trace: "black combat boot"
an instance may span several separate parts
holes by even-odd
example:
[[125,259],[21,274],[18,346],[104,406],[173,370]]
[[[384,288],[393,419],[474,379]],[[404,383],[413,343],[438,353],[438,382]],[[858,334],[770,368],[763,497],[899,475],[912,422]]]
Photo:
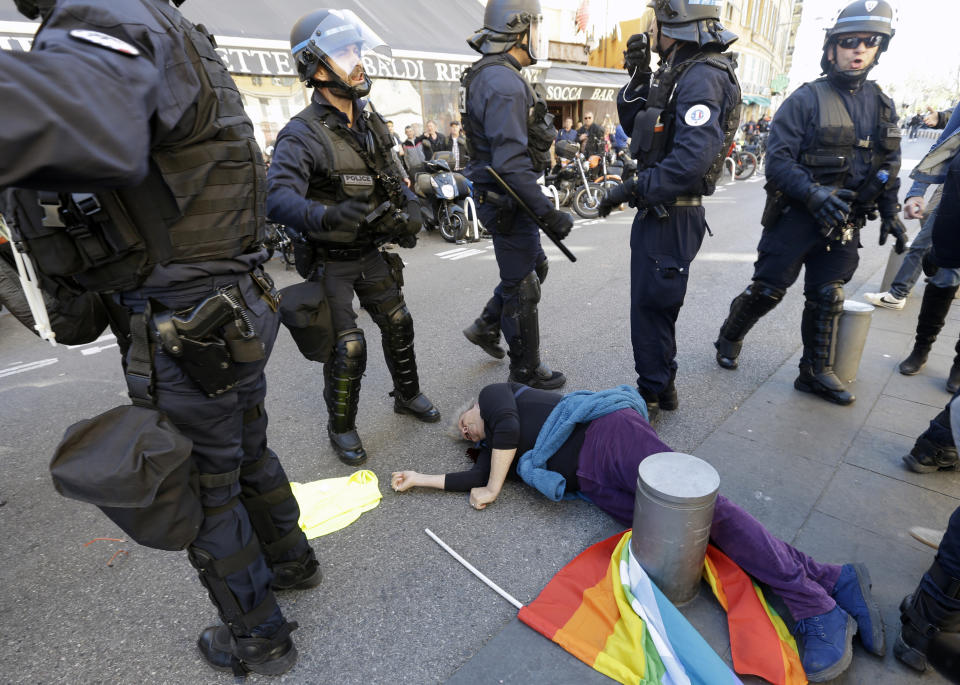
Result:
[[301,558],[290,561],[280,562],[269,562],[274,575],[272,587],[275,591],[308,589],[318,586],[322,581],[323,576],[314,551],[311,547]]
[[[902,627],[893,648],[896,658],[905,664],[918,671],[926,670],[928,663],[927,659],[932,639],[942,633],[946,639],[960,631],[960,579],[950,577],[940,566],[939,562],[935,560],[927,574],[943,595],[935,597],[924,591],[922,580],[912,595],[908,595],[900,605]],[[941,652],[948,641],[956,644],[955,640],[938,640],[937,652]]]
[[928,283],[925,288],[917,323],[915,343],[913,349],[908,357],[899,364],[899,372],[904,375],[916,375],[925,364],[932,346],[943,326],[950,307],[958,287],[941,288]]
[[517,299],[507,304],[505,314],[515,319],[518,335],[509,341],[510,368],[509,381],[521,383],[534,388],[549,390],[560,389],[567,381],[562,373],[552,370],[540,361],[540,342],[538,312],[537,305],[540,298],[540,282],[535,272],[531,272],[521,281]]
[[463,334],[470,342],[478,346],[491,356],[497,359],[501,359],[505,357],[506,353],[502,346],[499,344],[501,336],[499,322],[493,323],[487,323],[482,318],[478,318],[470,326],[463,330]]
[[643,398],[647,407],[648,415],[648,421],[651,423],[659,417],[660,411],[659,397],[657,393],[638,387],[639,392]]
[[714,344],[717,350],[716,359],[720,366],[727,369],[736,369],[744,337],[760,318],[773,309],[783,298],[785,291],[755,280],[745,290],[731,302],[729,314],[722,326],[717,340]]
[[941,444],[931,440],[925,433],[919,436],[909,454],[903,457],[903,460],[912,471],[919,473],[927,473],[942,470],[956,470],[960,464],[957,448],[951,444]]
[[394,383],[394,389],[390,394],[394,399],[394,409],[396,413],[409,414],[424,422],[431,423],[439,421],[441,417],[439,412],[428,398],[420,391],[414,345],[413,319],[403,301],[386,314],[374,314],[373,318],[381,329],[383,349],[386,362]]
[[250,672],[265,675],[280,675],[291,669],[296,662],[298,654],[290,634],[299,625],[295,622],[287,622],[275,633],[269,637],[253,636],[235,637],[226,625],[212,626],[205,629],[199,637],[197,643],[199,650],[208,663],[215,669],[223,671],[232,671],[236,676],[241,677]]
[[350,329],[339,334],[331,361],[324,364],[324,397],[328,410],[328,419],[327,430],[330,441],[340,460],[350,466],[361,466],[368,458],[360,440],[355,424],[357,414],[361,381],[366,362],[366,350],[363,332],[359,329]]
[[841,283],[835,282],[824,285],[813,295],[813,299],[806,299],[802,318],[801,331],[803,343],[803,354],[799,366],[800,373],[793,386],[798,390],[812,393],[839,405],[850,405],[856,400],[833,370],[836,347],[837,324],[843,305],[843,292]]
[[657,402],[659,409],[667,411],[673,411],[677,409],[679,405],[678,395],[677,390],[675,385],[676,369],[674,369],[671,374],[669,382],[665,389],[657,394]]
[[946,383],[945,388],[949,393],[954,394],[960,389],[960,341],[959,339],[955,346],[956,355],[950,370]]

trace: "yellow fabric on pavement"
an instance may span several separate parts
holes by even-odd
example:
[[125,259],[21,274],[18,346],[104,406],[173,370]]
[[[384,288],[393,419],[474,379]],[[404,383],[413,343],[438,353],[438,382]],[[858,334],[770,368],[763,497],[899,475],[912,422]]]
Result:
[[371,470],[360,470],[348,477],[324,479],[303,484],[291,482],[291,488],[300,508],[301,513],[299,525],[309,539],[329,534],[350,525],[363,513],[377,507],[382,497],[379,489],[377,476]]

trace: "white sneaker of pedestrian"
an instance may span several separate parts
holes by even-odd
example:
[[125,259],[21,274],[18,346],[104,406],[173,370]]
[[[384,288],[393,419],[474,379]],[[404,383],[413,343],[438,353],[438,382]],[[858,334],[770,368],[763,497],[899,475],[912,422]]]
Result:
[[888,291],[880,293],[865,293],[864,298],[869,302],[877,306],[891,309],[900,310],[905,306],[906,298],[901,298],[893,295]]

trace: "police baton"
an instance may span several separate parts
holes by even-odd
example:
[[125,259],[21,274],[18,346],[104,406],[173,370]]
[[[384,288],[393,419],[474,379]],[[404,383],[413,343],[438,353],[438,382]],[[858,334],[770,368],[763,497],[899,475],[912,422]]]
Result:
[[515,192],[506,183],[492,167],[488,166],[484,168],[497,182],[503,189],[551,240],[571,262],[576,262],[577,258],[546,226],[543,222]]

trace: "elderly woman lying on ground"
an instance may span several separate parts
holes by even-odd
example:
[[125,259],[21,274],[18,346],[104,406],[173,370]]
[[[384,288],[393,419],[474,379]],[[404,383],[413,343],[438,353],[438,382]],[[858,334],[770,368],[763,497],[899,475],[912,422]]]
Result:
[[[600,392],[579,391],[565,396],[513,383],[486,385],[475,402],[458,416],[458,432],[465,440],[475,443],[476,464],[468,471],[435,476],[408,470],[392,473],[392,488],[401,493],[415,486],[470,493],[470,505],[482,510],[496,499],[507,477],[521,479],[555,501],[567,494],[577,495],[593,503],[625,526],[632,525],[639,462],[651,454],[672,451],[658,436],[646,419],[646,407],[635,389],[625,386]],[[822,564],[770,534],[756,519],[721,495],[717,496],[710,540],[750,575],[779,594],[797,623],[794,631],[802,647],[804,669],[810,682],[822,682],[838,677],[852,661],[852,640],[859,627],[860,641],[867,650],[881,656],[885,653],[884,629],[879,608],[871,597],[868,571],[863,564]]]

